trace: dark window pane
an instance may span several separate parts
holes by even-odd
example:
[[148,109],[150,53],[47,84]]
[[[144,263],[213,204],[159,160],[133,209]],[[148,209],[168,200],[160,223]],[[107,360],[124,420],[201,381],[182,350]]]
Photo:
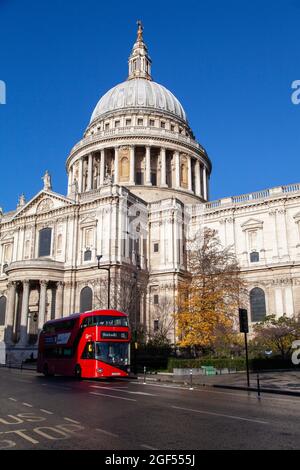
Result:
[[258,262],[259,260],[259,253],[257,252],[251,252],[250,255],[250,262]]
[[93,294],[92,290],[90,287],[86,287],[82,289],[80,295],[80,312],[84,312],[87,311],[92,310]]
[[159,243],[154,243],[153,249],[154,253],[158,253],[159,251]]
[[136,172],[136,184],[139,185],[143,185],[144,181],[143,177],[143,173],[141,172]]
[[156,293],[153,298],[153,301],[155,305],[158,305],[159,303],[159,297]]
[[152,172],[151,175],[151,181],[152,185],[156,186],[157,184],[157,176],[155,172]]
[[266,315],[265,292],[260,288],[255,288],[250,291],[250,300],[251,316],[251,320],[254,322],[262,321],[265,319]]
[[39,252],[38,256],[41,257],[46,256],[50,256],[51,252],[51,243],[52,229],[50,228],[46,228],[39,231]]
[[92,257],[92,253],[91,250],[86,250],[84,254],[84,261],[90,261]]
[[1,297],[0,298],[0,326],[1,326],[5,325],[5,321],[6,307],[6,298],[7,297],[3,296]]
[[159,327],[159,320],[154,320],[154,331],[158,331]]

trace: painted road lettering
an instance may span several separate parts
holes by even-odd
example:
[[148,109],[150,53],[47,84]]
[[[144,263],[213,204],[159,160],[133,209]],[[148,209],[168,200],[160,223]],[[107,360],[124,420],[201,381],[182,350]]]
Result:
[[47,420],[46,419],[46,418],[41,416],[37,416],[33,413],[21,413],[16,415],[5,415],[8,417],[1,417],[0,420],[0,424],[9,425],[14,425],[23,424],[25,421],[30,422],[39,422]]
[[[73,420],[70,418],[64,418],[65,422],[61,424],[48,425],[49,418],[46,416],[41,416],[32,412],[23,412],[23,413],[3,415],[0,418],[0,426],[10,430],[0,431],[0,450],[8,449],[20,446],[23,443],[29,443],[33,445],[37,445],[42,441],[57,441],[69,439],[77,433],[85,429],[78,421]],[[26,425],[44,422],[45,425],[27,429]],[[21,426],[21,430],[17,428]]]

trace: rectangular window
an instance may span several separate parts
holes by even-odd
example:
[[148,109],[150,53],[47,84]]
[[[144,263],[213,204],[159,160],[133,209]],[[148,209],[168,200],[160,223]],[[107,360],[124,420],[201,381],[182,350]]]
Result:
[[143,124],[143,119],[139,118],[137,121],[137,124],[140,126],[144,125]]
[[120,127],[120,121],[118,120],[119,121],[115,121],[115,128]]
[[126,122],[126,126],[130,126],[131,124],[131,119],[126,119],[125,124]]
[[250,253],[250,260],[251,264],[253,262],[259,262],[259,253],[255,251],[254,251]]
[[158,305],[159,303],[159,296],[158,294],[154,294],[153,299],[153,301],[154,305]]
[[109,128],[109,123],[106,123],[105,126],[105,130],[108,130]]
[[51,252],[51,245],[52,229],[50,228],[45,228],[39,231],[39,248],[38,255],[39,257],[50,256]]
[[159,251],[159,243],[154,243],[153,248],[154,253],[158,253]]
[[163,121],[161,121],[161,128],[165,128],[165,122]]
[[170,127],[171,131],[174,131],[175,130],[175,126],[173,125],[171,125],[171,129]]
[[154,330],[156,333],[159,329],[159,320],[154,320]]
[[150,120],[149,122],[150,126],[154,127],[155,125],[155,120],[151,119]]

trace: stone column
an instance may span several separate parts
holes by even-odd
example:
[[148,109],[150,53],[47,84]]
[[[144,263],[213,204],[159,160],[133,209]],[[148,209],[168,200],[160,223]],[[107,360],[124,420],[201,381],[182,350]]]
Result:
[[129,184],[135,185],[135,148],[136,147],[132,146],[130,148],[130,171]]
[[81,193],[83,189],[83,159],[81,156],[79,163],[79,167],[78,184],[78,191]]
[[73,190],[72,184],[73,182],[73,167],[72,165],[69,169],[68,178],[68,194],[71,194]]
[[5,326],[5,342],[9,344],[12,343],[13,339],[13,329],[15,309],[16,295],[16,291],[17,283],[13,281],[8,284],[8,301],[6,317]]
[[105,151],[103,148],[100,152],[100,185],[101,187],[104,183],[105,163]]
[[162,147],[161,150],[160,154],[161,158],[161,187],[167,187],[166,176],[166,149]]
[[41,280],[40,283],[40,292],[39,305],[38,324],[38,330],[41,331],[45,322],[46,306],[46,299],[47,287],[48,281],[46,280]]
[[119,147],[115,147],[114,152],[115,152],[114,161],[114,184],[118,184],[119,182]]
[[188,174],[188,190],[191,191],[192,191],[192,171],[191,156],[189,155],[187,156],[188,168],[187,166]]
[[88,157],[88,172],[87,187],[87,191],[91,190],[92,189],[93,171],[93,155],[91,152]]
[[174,153],[175,163],[175,188],[179,189],[180,187],[180,156],[179,151],[175,151]]
[[207,200],[207,179],[206,168],[207,167],[203,166],[203,193],[204,193],[203,195],[205,200]]
[[151,148],[150,146],[146,146],[146,153],[145,157],[146,165],[146,172],[145,185],[152,185],[151,180],[151,159],[150,154]]
[[195,165],[195,192],[197,196],[201,196],[201,186],[200,169],[200,163],[197,159]]
[[63,282],[59,282],[57,283],[56,296],[56,301],[55,318],[61,318],[63,315],[63,300],[64,284]]
[[23,289],[22,304],[21,313],[20,334],[20,338],[19,343],[23,344],[21,345],[26,345],[28,340],[28,321],[29,305],[29,301],[30,285],[29,280],[24,280],[23,283]]

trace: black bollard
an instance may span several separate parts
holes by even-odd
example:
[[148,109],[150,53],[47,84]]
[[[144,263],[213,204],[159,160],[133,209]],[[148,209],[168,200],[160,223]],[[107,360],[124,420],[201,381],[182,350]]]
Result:
[[143,384],[146,384],[146,366],[144,366],[144,380]]
[[261,396],[260,389],[260,382],[259,373],[257,373],[257,393],[259,400],[260,398],[260,394]]

